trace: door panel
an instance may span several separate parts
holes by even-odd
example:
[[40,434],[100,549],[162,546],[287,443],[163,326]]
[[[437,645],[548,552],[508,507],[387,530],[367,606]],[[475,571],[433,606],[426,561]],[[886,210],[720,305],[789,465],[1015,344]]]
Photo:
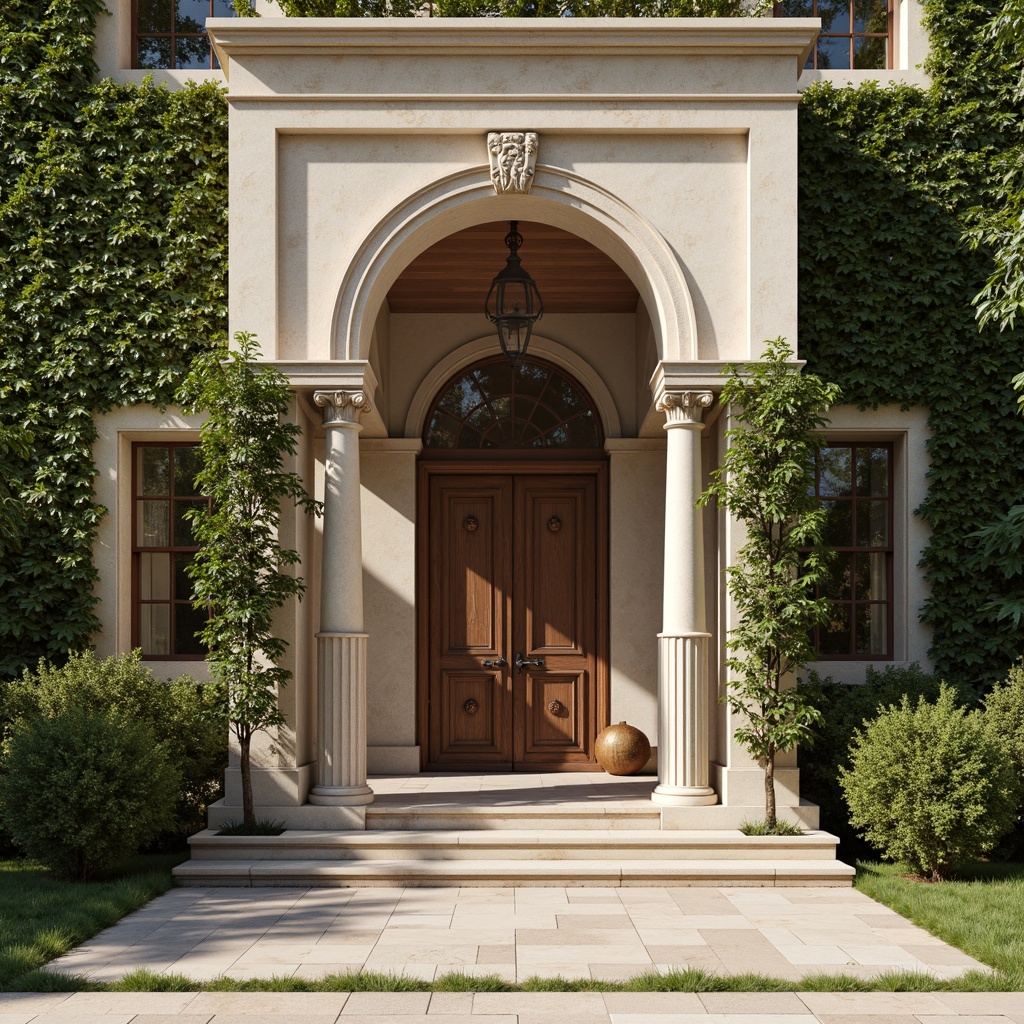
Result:
[[592,702],[588,698],[588,677],[584,674],[577,675],[533,674],[538,670],[530,670],[525,679],[525,692],[522,704],[523,722],[523,747],[517,758],[522,762],[560,760],[567,754],[586,755],[588,739],[588,710]]
[[509,581],[511,574],[511,478],[485,477],[468,481],[463,477],[433,477],[430,490],[430,657],[428,698],[430,760],[455,767],[461,764],[484,764],[497,768],[511,766],[510,707],[508,673],[482,664],[504,657],[508,644]]
[[[601,567],[604,511],[601,472],[472,474],[425,472],[427,528],[420,536],[427,545],[420,562],[424,580],[419,593],[427,597],[424,646],[427,767],[436,769],[553,770],[592,767],[606,661],[599,648],[605,642],[606,576]],[[517,654],[531,664],[515,668]]]
[[546,766],[553,760],[563,763],[593,762],[593,740],[596,734],[596,705],[593,692],[596,662],[597,612],[595,530],[596,505],[594,477],[524,476],[515,480],[517,543],[515,554],[513,645],[529,661],[543,660],[543,665],[515,672],[512,691],[515,723],[514,747],[517,764]]

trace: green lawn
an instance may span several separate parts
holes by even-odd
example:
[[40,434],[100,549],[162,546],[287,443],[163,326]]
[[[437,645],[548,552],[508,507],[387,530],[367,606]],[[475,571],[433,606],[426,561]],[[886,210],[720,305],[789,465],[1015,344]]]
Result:
[[24,986],[18,980],[145,904],[171,886],[170,869],[188,855],[182,853],[137,856],[110,874],[111,880],[85,883],[55,881],[45,868],[29,861],[19,860],[0,861],[0,991],[18,990]]
[[860,891],[886,905],[930,932],[996,969],[1019,990],[1024,990],[1024,863],[977,864],[961,873],[958,880],[934,884],[905,878],[905,869],[896,866],[859,862],[856,886]]

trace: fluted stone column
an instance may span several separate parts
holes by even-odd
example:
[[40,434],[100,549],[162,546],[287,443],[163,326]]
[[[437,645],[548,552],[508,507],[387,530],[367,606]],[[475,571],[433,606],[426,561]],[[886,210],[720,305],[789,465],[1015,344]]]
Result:
[[366,635],[363,631],[362,565],[359,460],[359,417],[370,409],[368,397],[361,391],[332,390],[314,392],[314,403],[322,408],[326,433],[326,471],[321,582],[321,628],[317,635],[318,671],[318,781],[309,794],[309,803],[328,806],[361,805],[373,802],[373,792],[367,784],[366,749]]
[[709,757],[708,654],[710,635],[705,629],[702,513],[694,506],[701,492],[701,436],[703,411],[711,405],[714,397],[710,391],[672,391],[661,395],[656,407],[666,413],[667,454],[663,629],[659,636],[659,683],[658,784],[651,797],[656,803],[670,805],[704,805],[716,803],[718,798],[709,785]]

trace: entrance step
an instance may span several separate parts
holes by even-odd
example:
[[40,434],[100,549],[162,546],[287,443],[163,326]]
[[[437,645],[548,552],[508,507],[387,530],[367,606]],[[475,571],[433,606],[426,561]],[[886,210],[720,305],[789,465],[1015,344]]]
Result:
[[851,885],[854,869],[835,860],[836,837],[817,831],[797,837],[746,837],[736,830],[668,831],[614,829],[542,830],[522,830],[318,831],[290,830],[277,837],[219,836],[209,829],[191,838],[192,860],[173,869],[176,882],[181,885],[302,886],[528,886]]
[[497,806],[484,804],[441,804],[429,805],[382,803],[371,805],[366,810],[366,829],[375,831],[412,830],[504,830],[642,830],[661,831],[661,809],[647,800],[637,805],[593,804],[566,802],[550,806],[522,805]]
[[714,886],[851,886],[855,869],[834,860],[517,860],[383,860],[361,861],[290,860],[203,860],[188,861],[174,869],[176,883],[187,886],[375,887],[504,886],[528,887]]
[[748,837],[735,830],[702,831],[596,830],[473,830],[464,832],[443,830],[397,831],[325,831],[289,830],[278,836],[220,836],[208,829],[190,838],[192,860],[343,860],[347,861],[456,860],[582,861],[627,859],[632,860],[835,860],[837,837],[817,831],[798,837]]

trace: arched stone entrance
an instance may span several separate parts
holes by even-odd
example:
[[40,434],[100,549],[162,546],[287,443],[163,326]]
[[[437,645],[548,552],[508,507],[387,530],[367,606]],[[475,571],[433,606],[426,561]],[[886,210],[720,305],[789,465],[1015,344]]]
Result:
[[418,673],[419,734],[424,767],[435,770],[594,770],[594,739],[608,717],[608,530],[607,467],[602,426],[594,402],[577,380],[548,361],[527,356],[513,369],[502,356],[489,356],[455,374],[438,392],[426,419],[419,479],[419,554],[418,623],[421,640]]

